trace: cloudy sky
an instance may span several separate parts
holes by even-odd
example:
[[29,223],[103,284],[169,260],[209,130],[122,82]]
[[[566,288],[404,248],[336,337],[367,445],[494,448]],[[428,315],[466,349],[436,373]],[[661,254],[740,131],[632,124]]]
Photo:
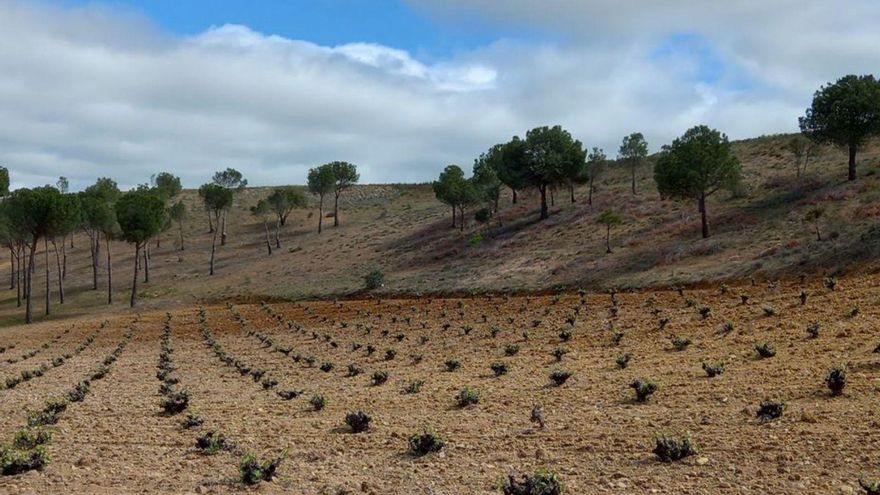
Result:
[[364,183],[430,181],[449,162],[471,167],[474,157],[491,145],[538,125],[562,124],[588,146],[601,146],[613,157],[623,135],[641,130],[654,151],[693,124],[706,123],[738,138],[793,130],[817,87],[848,73],[866,74],[880,66],[880,3],[876,0],[731,0],[290,0],[130,0],[100,1],[0,0],[0,164],[10,169],[15,187],[51,183],[64,174],[78,190],[101,176],[115,177],[124,187],[148,181],[151,174],[165,170],[179,174],[188,188],[200,185],[217,169],[238,167],[254,185],[302,183],[309,168],[334,159],[357,163]]

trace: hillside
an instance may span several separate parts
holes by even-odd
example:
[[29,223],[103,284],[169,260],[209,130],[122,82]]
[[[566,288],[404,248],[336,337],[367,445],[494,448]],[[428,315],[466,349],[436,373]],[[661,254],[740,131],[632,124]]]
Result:
[[[160,248],[153,245],[151,283],[142,285],[142,303],[146,308],[175,307],[198,301],[280,299],[345,295],[361,290],[364,274],[376,267],[385,272],[386,285],[378,292],[399,294],[548,289],[561,286],[630,288],[706,284],[720,281],[830,273],[854,268],[871,269],[880,250],[880,231],[875,227],[880,191],[880,142],[872,142],[859,157],[859,181],[845,182],[845,155],[833,147],[822,148],[804,177],[796,180],[793,161],[783,147],[789,136],[768,136],[734,143],[750,193],[737,199],[722,191],[711,198],[708,207],[713,237],[700,239],[697,206],[659,199],[648,166],[638,179],[639,195],[632,196],[625,171],[612,167],[599,182],[592,207],[586,204],[586,188],[577,188],[578,202],[572,205],[560,190],[549,220],[539,223],[537,194],[526,190],[514,206],[506,190],[498,219],[482,228],[471,220],[463,233],[449,228],[449,209],[435,200],[429,185],[363,185],[348,191],[341,201],[340,227],[332,228],[332,218],[325,218],[325,233],[316,234],[317,208],[294,211],[282,233],[283,248],[267,257],[262,223],[247,210],[271,188],[250,188],[238,195],[228,223],[228,245],[218,248],[217,275],[207,276],[211,236],[195,190],[182,193],[190,214],[184,226],[186,250],[174,248],[175,228],[163,235]],[[56,306],[54,259],[50,258],[54,314],[65,316],[107,310],[103,261],[99,292],[91,290],[91,271],[85,235],[78,233],[69,254],[69,273],[66,280],[67,304]],[[112,244],[116,310],[124,310],[131,279],[133,249],[122,243]],[[604,230],[594,219],[608,207],[625,215],[626,223],[612,231],[613,254],[604,254]],[[15,308],[15,291],[0,292],[0,312],[6,324],[19,322],[23,310]],[[816,241],[812,226],[803,221],[805,210],[819,203],[827,209],[820,225],[825,241]],[[43,257],[38,255],[34,313],[41,316],[44,296]],[[0,279],[9,277],[7,258],[3,257]],[[483,237],[480,243],[469,242],[476,231]]]

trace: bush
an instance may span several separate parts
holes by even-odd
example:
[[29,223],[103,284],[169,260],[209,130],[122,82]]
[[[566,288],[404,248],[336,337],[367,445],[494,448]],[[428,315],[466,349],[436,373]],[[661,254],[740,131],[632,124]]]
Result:
[[461,365],[459,361],[455,359],[449,359],[444,362],[445,367],[447,372],[453,372],[459,369]]
[[329,362],[323,362],[320,367],[320,370],[324,372],[328,372],[332,371],[334,367],[333,363]]
[[539,469],[532,475],[522,475],[521,481],[517,481],[511,474],[502,484],[502,491],[504,495],[561,495],[565,490],[564,486],[559,477],[555,474],[543,469]]
[[550,379],[555,386],[560,386],[564,384],[572,375],[572,373],[566,370],[557,369],[552,371],[550,375]]
[[699,308],[699,313],[703,319],[707,319],[711,314],[711,308],[707,306],[706,306]]
[[345,422],[350,428],[353,433],[360,433],[369,429],[369,425],[371,421],[371,417],[362,411],[356,411],[358,412],[348,413],[345,418]]
[[507,346],[506,344],[504,351],[507,356],[512,356],[516,355],[519,351],[520,349],[518,345],[514,344],[508,344]]
[[364,277],[364,283],[367,290],[372,290],[377,289],[383,286],[385,278],[384,273],[379,269],[375,269],[367,273]]
[[477,246],[482,243],[483,239],[482,233],[476,232],[474,233],[468,237],[467,242],[468,246],[472,247]]
[[202,417],[192,413],[188,413],[181,423],[181,426],[186,429],[199,427],[204,423],[204,419]]
[[230,447],[230,446],[223,435],[212,430],[197,438],[196,445],[203,453],[211,455]]
[[778,315],[778,311],[773,306],[769,305],[765,305],[761,307],[763,313],[766,317],[770,317]]
[[636,400],[639,402],[645,402],[654,393],[659,389],[656,383],[650,380],[640,378],[633,381],[629,386],[634,389],[636,396]]
[[544,429],[545,423],[542,411],[540,405],[535,405],[532,409],[530,419],[531,422],[536,423],[542,428]]
[[488,208],[482,208],[477,210],[474,214],[474,218],[476,222],[482,223],[486,223],[491,217],[491,210]]
[[349,364],[348,367],[348,376],[351,377],[357,376],[363,372],[363,370],[355,364]]
[[725,368],[725,362],[723,360],[715,362],[702,362],[702,368],[706,373],[708,377],[714,377],[720,375],[724,372]]
[[761,402],[757,414],[758,418],[763,422],[768,422],[780,417],[786,407],[785,403],[781,401],[774,401],[766,400]]
[[569,351],[569,350],[563,347],[556,347],[552,353],[552,354],[557,362],[560,362],[563,358]]
[[319,394],[314,394],[310,400],[310,404],[312,405],[314,409],[319,411],[325,408],[327,403],[327,399],[323,395]]
[[421,388],[424,384],[424,380],[416,380],[408,384],[404,390],[408,394],[414,394],[420,392]]
[[655,440],[655,447],[652,452],[656,455],[659,460],[667,463],[677,461],[689,456],[696,455],[698,450],[692,441],[689,435],[686,434],[679,439],[674,438],[664,435],[658,436]]
[[836,278],[832,277],[825,277],[823,281],[823,285],[830,291],[834,291],[835,290],[837,285],[837,281]]
[[508,372],[508,368],[506,364],[501,362],[491,363],[490,367],[496,377],[506,374]]
[[622,339],[625,335],[625,333],[621,331],[615,330],[612,333],[612,342],[615,346],[619,345]]
[[862,488],[866,493],[866,495],[880,495],[880,481],[869,482],[864,480],[860,478],[859,483]]
[[692,342],[689,338],[680,336],[674,336],[671,341],[674,349],[678,351],[682,351],[686,349]]
[[631,358],[630,354],[626,353],[624,354],[619,355],[616,359],[616,364],[619,369],[625,369],[628,365]]
[[372,376],[372,382],[374,386],[379,386],[385,383],[388,379],[389,375],[387,371],[375,371]]
[[304,392],[303,390],[294,390],[282,390],[276,391],[277,395],[284,400],[290,400],[296,398]]
[[572,336],[572,331],[569,329],[564,329],[559,333],[559,337],[563,342],[567,342],[571,340]]
[[32,450],[24,452],[3,451],[0,460],[0,471],[4,475],[17,475],[28,471],[41,469],[49,462],[49,458],[43,446],[38,446]]
[[820,333],[821,324],[818,322],[813,322],[807,327],[807,331],[809,338],[815,339],[819,337]]
[[479,393],[475,390],[469,387],[465,387],[461,389],[456,399],[457,403],[460,408],[464,408],[478,403],[480,399]]
[[444,447],[445,443],[443,439],[437,434],[430,430],[426,429],[421,432],[414,434],[409,438],[409,449],[411,453],[417,456],[423,456],[433,452],[438,452]]
[[385,355],[385,360],[388,361],[393,360],[396,356],[396,351],[393,349],[387,349]]
[[846,385],[847,378],[846,367],[844,366],[839,366],[831,369],[826,375],[825,380],[827,386],[831,392],[832,396],[837,396],[841,395]]
[[190,394],[185,390],[174,392],[167,395],[162,401],[162,407],[165,413],[169,415],[177,414],[183,412],[188,406],[190,398]]
[[240,481],[247,485],[255,485],[262,481],[271,481],[274,477],[278,468],[283,461],[284,456],[282,456],[270,461],[260,461],[253,453],[247,453],[242,459],[240,463]]
[[776,349],[772,344],[768,343],[763,343],[755,347],[756,351],[761,358],[770,358],[776,356]]
[[76,384],[73,389],[68,392],[67,397],[67,402],[74,403],[83,401],[90,390],[90,383],[87,379]]
[[36,432],[27,429],[23,429],[16,432],[13,442],[14,447],[21,450],[29,450],[41,445],[48,443],[51,439],[51,434],[45,430],[36,430]]

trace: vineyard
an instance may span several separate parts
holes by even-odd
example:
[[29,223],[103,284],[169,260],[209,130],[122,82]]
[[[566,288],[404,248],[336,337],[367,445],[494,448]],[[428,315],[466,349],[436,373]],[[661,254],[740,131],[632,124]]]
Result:
[[[880,292],[871,277],[635,293],[569,293],[516,297],[499,295],[457,299],[382,299],[211,306],[109,319],[12,329],[2,334],[0,380],[3,471],[0,487],[3,492],[223,492],[254,484],[262,490],[312,494],[372,493],[377,494],[552,493],[556,482],[572,493],[875,493],[880,470],[877,446],[880,439],[880,337],[876,307]],[[543,482],[551,491],[534,491]]]

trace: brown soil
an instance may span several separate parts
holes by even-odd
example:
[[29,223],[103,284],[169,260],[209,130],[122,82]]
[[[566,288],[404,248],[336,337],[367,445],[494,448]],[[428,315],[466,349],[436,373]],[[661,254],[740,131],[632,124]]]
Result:
[[[618,294],[619,314],[613,317],[608,294],[589,294],[584,306],[577,294],[509,298],[370,300],[206,307],[207,327],[224,351],[279,380],[278,389],[303,389],[305,394],[288,402],[220,361],[205,344],[196,307],[172,313],[172,359],[183,387],[191,393],[190,409],[206,419],[204,426],[189,430],[179,427],[184,414],[171,417],[160,414],[157,367],[164,313],[145,314],[134,324],[135,334],[105,378],[94,382],[84,402],[71,404],[51,429],[50,462],[43,470],[0,478],[0,493],[160,493],[249,491],[307,494],[495,494],[506,474],[530,472],[543,466],[560,475],[571,493],[858,493],[858,476],[880,480],[880,363],[877,301],[880,294],[874,277],[843,279],[833,293],[813,282],[806,306],[800,306],[798,283],[775,288],[746,286],[720,290]],[[84,320],[7,329],[0,336],[0,346],[18,344],[1,356],[0,378],[12,376],[73,349],[90,333],[97,332],[96,342],[64,364],[0,394],[0,439],[6,445],[26,423],[26,415],[88,376],[121,339],[134,317],[117,317],[101,330],[98,321]],[[265,459],[287,452],[276,480],[251,489],[236,483],[240,455],[224,451],[206,456],[195,449],[195,438],[209,430],[220,431],[242,451],[253,451]],[[677,463],[663,464],[652,456],[654,434],[689,432],[700,447],[700,453]],[[425,427],[434,428],[448,442],[441,452],[418,458],[407,454],[407,437]],[[846,362],[849,381],[842,397],[831,397],[823,381],[828,368]],[[644,404],[633,403],[629,383],[639,376],[657,380],[661,389]],[[782,418],[762,425],[755,416],[760,400],[780,398],[788,404]],[[373,417],[369,431],[351,434],[344,423],[345,414],[361,409]],[[455,405],[455,395],[466,385],[481,393],[479,404],[461,410]],[[701,369],[701,361],[725,360],[726,373],[709,379]],[[579,310],[571,341],[563,344],[557,336],[567,317]],[[758,359],[753,347],[767,340],[779,350],[776,358]],[[574,373],[561,387],[549,386],[549,373],[557,367]],[[34,357],[10,365],[6,361],[46,342],[53,343]],[[679,353],[669,343],[673,334],[689,337],[694,343]],[[529,421],[533,405],[540,405],[547,423],[543,430]],[[323,411],[313,411],[308,399],[318,392],[330,401]],[[387,384],[373,387],[370,376],[381,369],[390,372]],[[488,366],[494,362],[506,362],[510,372],[496,379]],[[633,356],[628,368],[618,371],[614,359],[624,352]],[[820,337],[808,339],[805,329],[813,321],[822,322]],[[403,394],[404,386],[416,380],[425,380],[419,394]],[[550,353],[559,345],[571,350],[557,365]],[[459,371],[444,372],[444,361],[454,358],[462,362]],[[618,347],[611,343],[611,329],[626,332]],[[249,329],[271,338],[274,346],[264,346]],[[364,372],[348,378],[347,366],[354,362]],[[315,358],[314,367],[291,358],[296,355]],[[727,335],[717,333],[727,320],[736,327]],[[514,357],[504,354],[509,343],[521,348]],[[704,321],[697,308],[711,307],[711,315]],[[661,317],[670,319],[665,331],[657,330]],[[335,365],[329,373],[318,369],[324,361]],[[394,360],[385,361],[386,349],[397,350]],[[777,316],[765,316],[764,306],[776,308]],[[739,304],[742,292],[751,295],[748,305]],[[273,348],[292,346],[290,357]],[[367,357],[367,344],[377,349]]]

